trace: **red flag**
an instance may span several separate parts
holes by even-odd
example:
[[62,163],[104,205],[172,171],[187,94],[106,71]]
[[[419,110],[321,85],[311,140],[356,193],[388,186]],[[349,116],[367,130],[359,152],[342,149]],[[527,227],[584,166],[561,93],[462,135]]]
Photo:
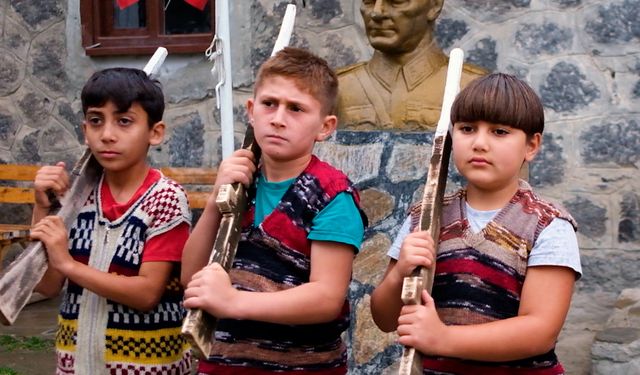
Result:
[[[202,11],[203,11],[206,6],[209,2],[209,0],[184,0],[185,2],[194,7]],[[138,2],[140,0],[116,0],[118,5],[121,10],[126,8]]]
[[209,0],[183,0],[192,6],[202,11],[203,11],[206,6],[209,2]]
[[122,10],[138,2],[140,0],[117,0],[117,4],[120,9]]

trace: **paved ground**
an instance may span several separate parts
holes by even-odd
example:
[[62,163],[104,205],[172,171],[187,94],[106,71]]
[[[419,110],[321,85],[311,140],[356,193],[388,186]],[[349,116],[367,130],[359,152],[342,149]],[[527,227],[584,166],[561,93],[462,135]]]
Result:
[[[60,300],[58,298],[38,302],[27,305],[22,311],[14,325],[10,326],[0,326],[0,336],[9,335],[14,335],[17,337],[36,337],[48,340],[53,340],[56,328],[56,314]],[[51,374],[55,373],[55,358],[53,348],[43,349],[20,349],[8,350],[6,347],[0,346],[0,368],[9,368],[21,375],[34,375]]]

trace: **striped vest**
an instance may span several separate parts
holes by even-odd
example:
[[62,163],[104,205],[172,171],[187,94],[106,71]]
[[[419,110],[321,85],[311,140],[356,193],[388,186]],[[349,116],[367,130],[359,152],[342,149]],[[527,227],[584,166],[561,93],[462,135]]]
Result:
[[[60,308],[56,346],[58,362],[57,374],[122,374],[127,373],[190,374],[190,355],[189,346],[180,334],[184,310],[181,303],[183,295],[179,280],[179,267],[174,267],[165,291],[156,307],[149,312],[142,312],[107,299],[79,286],[70,280]],[[101,271],[128,276],[138,275],[145,242],[154,236],[165,232],[183,223],[190,223],[191,217],[185,193],[177,183],[163,177],[159,180],[119,218],[111,223],[101,215],[100,189],[101,181],[87,200],[70,231],[69,240],[70,252],[74,259]]]
[[[525,181],[521,180],[519,189],[506,206],[497,213],[481,232],[473,234],[466,217],[466,193],[463,189],[443,200],[441,227],[436,264],[436,271],[432,293],[438,313],[443,322],[448,325],[460,325],[479,324],[518,316],[521,292],[527,269],[528,256],[542,230],[547,227],[554,218],[561,218],[570,221],[575,229],[576,223],[563,208],[540,199]],[[531,358],[500,363],[475,361],[438,357],[424,357],[424,374],[537,374],[541,375],[564,374],[553,349],[547,353]],[[413,230],[418,223],[420,206],[415,206],[411,213]]]
[[[244,228],[230,275],[236,289],[260,292],[271,292],[285,290],[309,282],[310,270],[311,240],[307,239],[314,217],[328,205],[337,194],[344,192],[351,194],[358,205],[360,199],[353,185],[343,173],[312,156],[310,164],[294,181],[274,210],[256,229],[253,224],[255,206],[253,201],[244,219]],[[231,374],[244,373],[258,374],[279,371],[292,371],[299,375],[309,371],[315,374],[346,374],[346,349],[341,339],[341,334],[349,325],[349,305],[346,297],[342,311],[333,321],[319,324],[295,325],[276,324],[257,321],[223,319],[219,321],[211,355],[208,363],[200,362],[199,373]]]

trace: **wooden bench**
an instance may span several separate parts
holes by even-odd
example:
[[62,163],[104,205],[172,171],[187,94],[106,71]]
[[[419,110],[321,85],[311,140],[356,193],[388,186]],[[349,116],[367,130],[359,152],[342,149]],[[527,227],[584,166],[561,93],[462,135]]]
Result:
[[[0,164],[0,204],[34,204],[34,196],[33,183],[37,170],[41,167],[36,165],[6,164]],[[167,167],[160,169],[163,174],[178,182],[185,188],[189,201],[189,205],[192,210],[202,209],[205,205],[216,178],[216,168],[179,168]],[[4,224],[9,219],[2,217],[0,225],[0,271],[7,250],[11,244],[28,242],[30,224],[26,223],[18,224]]]

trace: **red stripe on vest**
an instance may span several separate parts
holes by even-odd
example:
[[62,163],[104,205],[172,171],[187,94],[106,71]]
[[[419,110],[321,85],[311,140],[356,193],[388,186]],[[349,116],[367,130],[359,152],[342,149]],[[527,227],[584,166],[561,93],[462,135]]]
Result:
[[446,259],[448,260],[438,261],[436,268],[436,274],[439,275],[466,273],[479,276],[482,281],[494,285],[504,289],[515,295],[519,295],[521,291],[521,286],[517,279],[507,274],[501,272],[494,268],[482,264],[474,260],[466,259]]
[[558,364],[554,366],[545,368],[523,368],[499,366],[485,366],[477,364],[463,362],[459,360],[439,359],[430,359],[428,358],[423,360],[423,367],[426,369],[443,372],[449,374],[462,374],[485,375],[561,375],[565,373],[562,365]]

